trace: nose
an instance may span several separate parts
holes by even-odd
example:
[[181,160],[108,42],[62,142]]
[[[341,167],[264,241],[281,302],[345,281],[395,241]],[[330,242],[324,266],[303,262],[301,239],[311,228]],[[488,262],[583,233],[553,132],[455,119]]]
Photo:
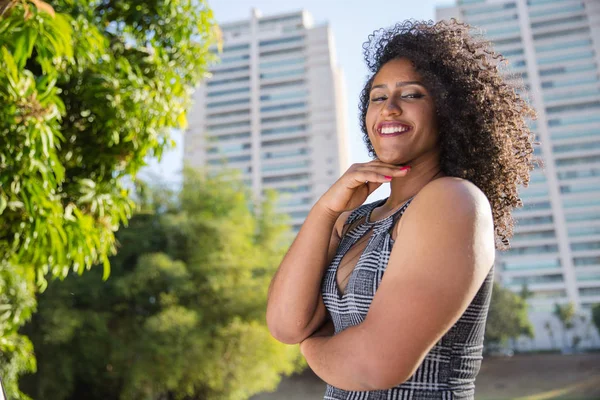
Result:
[[398,115],[402,114],[402,110],[399,103],[395,97],[390,97],[386,102],[384,106],[381,111],[381,114],[385,116],[386,115]]

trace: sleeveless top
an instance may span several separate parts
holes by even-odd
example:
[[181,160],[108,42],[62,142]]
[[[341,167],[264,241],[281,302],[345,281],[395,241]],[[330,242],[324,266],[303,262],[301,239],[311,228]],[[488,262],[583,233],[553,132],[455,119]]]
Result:
[[[399,385],[390,389],[373,391],[345,391],[327,384],[324,400],[437,400],[474,399],[475,379],[481,365],[485,324],[491,296],[493,279],[493,265],[485,280],[467,309],[452,328],[433,346],[411,378]],[[408,200],[399,210],[382,220],[371,222],[370,218],[373,210],[384,203],[386,198],[369,204],[363,205],[353,211],[345,224],[350,228],[342,237],[336,254],[324,275],[322,283],[322,292],[324,303],[332,319],[336,335],[349,327],[360,324],[364,320],[388,264],[394,241],[391,237],[391,230],[413,199]],[[372,228],[372,234],[354,269],[351,274],[344,294],[339,290],[336,278],[338,265],[348,250]]]

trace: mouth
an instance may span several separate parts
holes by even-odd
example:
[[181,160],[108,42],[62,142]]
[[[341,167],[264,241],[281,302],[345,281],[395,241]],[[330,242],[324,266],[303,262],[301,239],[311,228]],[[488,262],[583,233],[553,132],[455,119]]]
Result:
[[383,122],[378,124],[376,130],[379,136],[386,137],[392,137],[401,135],[409,132],[412,128],[408,125],[396,122]]

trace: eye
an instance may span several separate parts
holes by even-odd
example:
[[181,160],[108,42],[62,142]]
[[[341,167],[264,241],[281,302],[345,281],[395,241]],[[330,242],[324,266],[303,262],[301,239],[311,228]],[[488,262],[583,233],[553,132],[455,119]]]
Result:
[[423,98],[424,96],[423,94],[417,93],[408,93],[410,94],[403,95],[402,98],[406,98],[413,99]]
[[379,97],[374,97],[369,101],[373,102],[377,102],[384,101],[388,98],[384,96],[377,96]]

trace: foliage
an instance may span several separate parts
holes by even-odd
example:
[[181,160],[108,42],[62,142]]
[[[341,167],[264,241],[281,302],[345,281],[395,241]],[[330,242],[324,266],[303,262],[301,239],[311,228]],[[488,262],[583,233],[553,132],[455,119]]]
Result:
[[486,323],[485,338],[486,343],[498,345],[505,343],[509,338],[516,338],[522,335],[529,337],[533,337],[533,327],[529,320],[526,301],[521,297],[508,289],[501,286],[497,283],[494,283],[492,298]]
[[257,392],[275,389],[282,373],[289,374],[299,367],[300,357],[296,347],[282,345],[271,338],[265,324],[266,295],[269,281],[289,244],[289,237],[284,219],[273,212],[273,199],[268,199],[260,206],[260,214],[248,207],[251,202],[248,190],[237,180],[223,177],[209,178],[187,172],[177,203],[171,204],[173,195],[145,188],[143,211],[134,216],[129,227],[118,232],[121,249],[113,260],[110,280],[102,283],[96,270],[81,276],[70,276],[62,282],[52,282],[39,300],[39,311],[27,329],[38,352],[39,373],[25,380],[26,390],[35,398],[56,400],[73,399],[246,399]]
[[567,339],[566,335],[568,330],[573,329],[576,315],[575,307],[573,303],[568,303],[566,304],[555,304],[555,308],[553,314],[558,318],[561,323],[563,327],[563,344],[565,348],[568,347]]
[[169,129],[185,127],[185,111],[189,104],[191,91],[204,76],[209,55],[208,48],[217,38],[213,16],[204,0],[54,0],[51,5],[41,0],[0,0],[0,334],[0,374],[6,378],[9,399],[20,399],[14,378],[20,373],[35,368],[28,339],[15,333],[34,308],[33,290],[36,284],[43,289],[47,275],[63,278],[71,271],[81,273],[95,264],[103,264],[105,280],[109,273],[108,257],[115,252],[115,230],[129,219],[134,204],[122,180],[134,176],[148,156],[158,156],[172,145]]
[[597,330],[599,335],[600,335],[600,303],[597,303],[592,305],[591,311],[592,317],[591,319]]

